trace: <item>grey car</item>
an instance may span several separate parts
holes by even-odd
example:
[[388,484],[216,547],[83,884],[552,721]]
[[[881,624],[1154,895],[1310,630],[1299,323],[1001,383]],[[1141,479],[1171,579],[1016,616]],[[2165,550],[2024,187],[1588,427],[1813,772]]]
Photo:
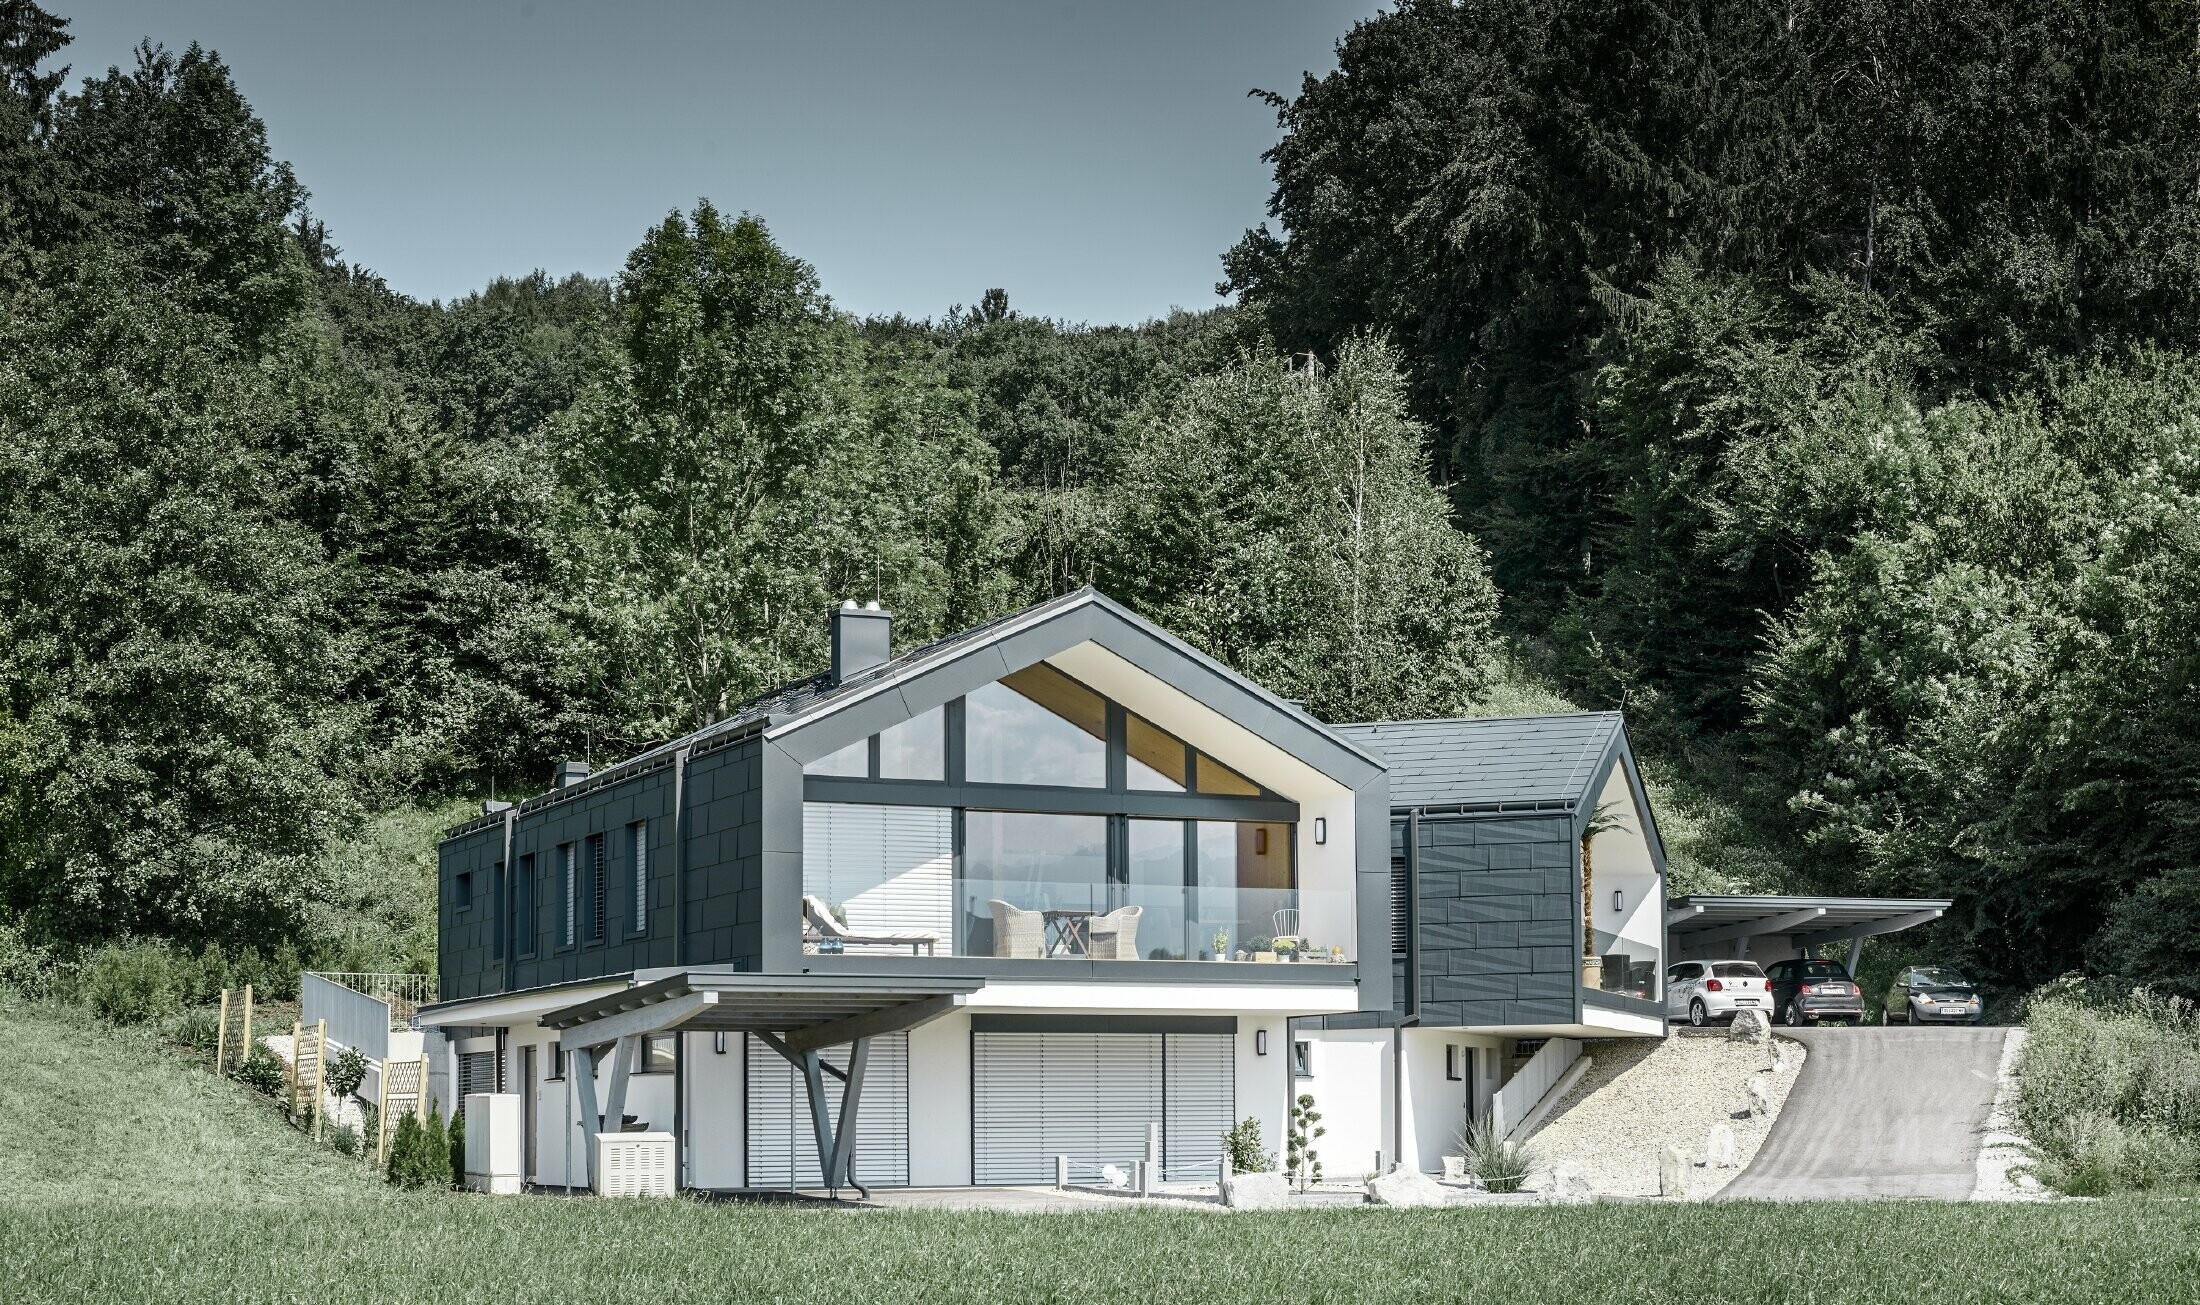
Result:
[[1901,971],[1888,991],[1885,1010],[1887,1023],[1925,1024],[1936,1023],[1977,1024],[1982,1020],[1983,1004],[1974,985],[1957,970],[1945,966],[1913,966]]

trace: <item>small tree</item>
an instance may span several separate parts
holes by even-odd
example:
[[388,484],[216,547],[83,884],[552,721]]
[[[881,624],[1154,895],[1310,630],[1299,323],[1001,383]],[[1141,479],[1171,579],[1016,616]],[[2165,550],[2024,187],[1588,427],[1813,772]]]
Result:
[[1263,1149],[1262,1131],[1258,1118],[1248,1117],[1221,1135],[1224,1152],[1234,1173],[1266,1172],[1274,1166],[1274,1153]]
[[450,1185],[454,1188],[463,1189],[465,1185],[465,1125],[463,1109],[454,1112],[450,1121],[447,1138],[447,1155]]
[[339,1098],[348,1098],[355,1094],[363,1081],[367,1067],[365,1059],[356,1049],[347,1048],[330,1062],[325,1073],[327,1087]]
[[1312,1143],[1327,1132],[1318,1122],[1324,1117],[1315,1107],[1315,1099],[1309,1094],[1300,1094],[1293,1104],[1287,1142],[1287,1169],[1301,1191],[1322,1179],[1322,1166]]
[[425,1120],[411,1111],[399,1119],[389,1152],[388,1177],[391,1184],[410,1189],[426,1189],[444,1187],[450,1183],[450,1167],[447,1142],[441,1122],[431,1111]]

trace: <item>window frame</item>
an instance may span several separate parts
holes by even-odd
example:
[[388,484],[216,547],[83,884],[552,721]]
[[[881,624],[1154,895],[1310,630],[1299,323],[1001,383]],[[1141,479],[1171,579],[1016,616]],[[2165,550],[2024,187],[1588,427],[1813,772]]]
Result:
[[[679,1054],[678,1031],[642,1035],[637,1064],[633,1072],[638,1075],[664,1075],[675,1073]],[[662,1069],[652,1068],[651,1048],[653,1044],[671,1046],[671,1057]]]
[[649,929],[648,906],[648,819],[628,823],[627,853],[630,906],[630,921],[626,936],[630,938],[647,936]]
[[597,946],[605,944],[609,939],[608,920],[609,895],[608,888],[608,851],[606,834],[599,832],[588,836],[586,843],[589,850],[588,871],[588,898],[589,918],[585,938],[588,945]]
[[580,901],[578,881],[579,872],[578,843],[567,842],[557,845],[560,879],[560,921],[555,952],[561,953],[576,949],[579,936],[577,917]]
[[515,958],[533,958],[537,953],[537,930],[535,918],[535,853],[529,852],[518,856],[518,871],[511,879],[513,898],[512,914],[513,954]]

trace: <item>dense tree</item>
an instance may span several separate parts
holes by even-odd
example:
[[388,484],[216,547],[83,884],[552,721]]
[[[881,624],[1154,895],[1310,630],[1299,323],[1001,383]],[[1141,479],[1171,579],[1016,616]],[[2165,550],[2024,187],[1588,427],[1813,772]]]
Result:
[[1458,710],[1488,686],[1496,596],[1478,549],[1449,525],[1444,497],[1427,480],[1426,430],[1409,416],[1396,352],[1376,342],[1347,343],[1332,371],[1296,370],[1281,357],[1248,359],[1147,410],[1135,424],[1125,472],[1111,497],[1110,537],[1101,571],[1103,587],[1215,655],[1331,720],[1442,715]]

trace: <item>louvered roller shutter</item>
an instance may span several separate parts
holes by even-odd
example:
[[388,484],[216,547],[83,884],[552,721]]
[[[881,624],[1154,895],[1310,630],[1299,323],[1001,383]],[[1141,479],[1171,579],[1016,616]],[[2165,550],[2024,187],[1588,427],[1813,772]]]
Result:
[[1160,1035],[974,1031],[974,1180],[980,1184],[1052,1183],[1055,1155],[1071,1156],[1076,1176],[1087,1179],[1100,1164],[1115,1164],[1126,1169],[1144,1157],[1148,1124],[1165,1124],[1163,1108],[1163,1049]]
[[1200,1181],[1214,1177],[1222,1151],[1222,1134],[1233,1126],[1235,1041],[1231,1035],[1201,1034],[1171,1034],[1164,1036],[1165,1078],[1165,1118],[1163,1168],[1167,1182]]
[[[751,1034],[746,1051],[747,1186],[754,1188],[815,1188],[823,1186],[806,1090],[795,1067]],[[867,1186],[906,1186],[909,1180],[908,1034],[896,1033],[872,1039],[859,1111],[854,1176]],[[838,1129],[841,1081],[826,1075],[826,1094],[834,1129]],[[821,1053],[826,1062],[845,1070],[851,1049],[843,1045]]]

